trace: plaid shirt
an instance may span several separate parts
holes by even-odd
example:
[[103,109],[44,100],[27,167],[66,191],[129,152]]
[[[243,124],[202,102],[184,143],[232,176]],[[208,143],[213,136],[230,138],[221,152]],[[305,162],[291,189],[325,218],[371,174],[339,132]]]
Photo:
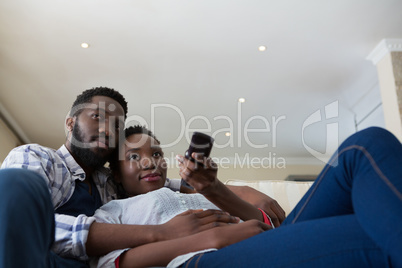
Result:
[[[54,210],[66,203],[71,197],[75,189],[75,180],[84,181],[86,175],[84,171],[77,163],[64,145],[57,150],[44,147],[37,144],[28,144],[16,148],[11,151],[2,164],[1,168],[21,168],[31,170],[37,172],[46,180],[53,204]],[[76,217],[55,213],[55,219],[56,223],[55,240],[52,249],[55,253],[61,256],[83,260],[88,260],[85,248],[90,225],[95,221],[95,217],[90,217],[83,215]],[[94,172],[92,177],[101,197],[103,204],[117,198],[115,187],[112,181],[112,177],[109,169],[102,167]],[[167,179],[166,186],[175,190],[180,189],[180,180],[171,180]]]

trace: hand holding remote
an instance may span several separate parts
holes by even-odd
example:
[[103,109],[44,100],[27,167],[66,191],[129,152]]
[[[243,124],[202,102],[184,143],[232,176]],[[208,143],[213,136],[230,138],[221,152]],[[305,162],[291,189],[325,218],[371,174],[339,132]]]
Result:
[[189,148],[185,153],[185,157],[178,156],[177,159],[179,163],[180,172],[179,173],[183,180],[194,188],[197,192],[204,193],[211,191],[215,188],[214,185],[218,182],[217,175],[217,165],[212,160],[209,156],[211,151],[214,139],[206,134],[195,132],[192,137],[192,139]]

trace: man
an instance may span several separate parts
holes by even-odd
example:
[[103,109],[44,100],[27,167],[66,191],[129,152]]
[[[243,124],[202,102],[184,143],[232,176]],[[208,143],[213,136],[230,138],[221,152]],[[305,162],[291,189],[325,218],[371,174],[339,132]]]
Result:
[[[155,226],[124,225],[97,223],[92,216],[95,210],[105,203],[116,198],[116,190],[110,176],[110,172],[104,165],[118,146],[120,131],[124,126],[124,121],[127,115],[127,103],[121,94],[111,88],[99,87],[82,92],[75,101],[66,122],[68,132],[65,144],[56,151],[36,144],[29,144],[13,149],[3,163],[0,177],[0,267],[87,267],[88,256],[103,255],[113,250],[124,248],[132,248],[150,242],[161,241],[184,236],[218,226],[234,222],[235,218],[217,211],[189,212],[174,218],[166,224]],[[280,212],[271,213],[272,217],[283,220],[284,216],[275,202],[263,208],[270,214],[271,207]],[[238,194],[247,200],[254,192],[243,188],[236,188]],[[172,180],[168,187],[175,189],[180,188],[180,181]],[[268,200],[264,197],[257,196],[257,200]],[[246,190],[243,194],[239,189]]]

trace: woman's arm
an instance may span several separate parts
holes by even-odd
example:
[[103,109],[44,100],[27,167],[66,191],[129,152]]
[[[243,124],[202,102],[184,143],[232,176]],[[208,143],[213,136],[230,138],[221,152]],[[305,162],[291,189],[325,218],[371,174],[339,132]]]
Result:
[[200,154],[193,153],[192,157],[197,161],[193,162],[180,156],[178,158],[180,170],[180,176],[188,183],[199,193],[203,194],[210,201],[223,210],[228,212],[233,215],[239,217],[243,220],[257,219],[263,221],[264,219],[260,210],[256,207],[240,198],[220,181],[217,177],[217,165],[209,158],[205,158]]
[[142,267],[165,266],[173,259],[178,256],[188,253],[210,248],[216,248],[218,249],[240,241],[270,229],[269,226],[256,220],[252,220],[238,224],[229,225],[204,231],[196,234],[176,239],[161,242],[151,243],[128,250],[120,256],[120,268],[131,267]]
[[[285,212],[282,208],[278,203],[278,202],[267,195],[251,187],[245,186],[241,186],[227,185],[225,186],[233,192],[240,198],[256,207],[261,209],[269,215],[272,221],[275,226],[279,226],[284,220],[286,216]],[[182,179],[181,181],[180,192],[185,193],[194,193],[196,192],[193,187],[186,182]]]
[[101,256],[118,249],[131,248],[154,242],[174,239],[187,236],[220,226],[224,226],[230,223],[237,223],[239,219],[217,210],[190,210],[176,216],[165,224],[157,225],[138,225],[116,224],[93,222],[90,227],[86,244],[87,256]]
[[278,227],[285,220],[286,214],[282,207],[278,203],[278,202],[270,197],[259,191],[251,187],[247,186],[243,186],[225,185],[240,198],[258,208],[260,208],[267,213],[270,217],[275,227]]

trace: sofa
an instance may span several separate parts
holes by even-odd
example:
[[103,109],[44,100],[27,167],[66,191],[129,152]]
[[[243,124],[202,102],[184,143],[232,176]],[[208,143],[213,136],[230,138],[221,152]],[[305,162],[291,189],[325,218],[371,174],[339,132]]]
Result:
[[313,183],[313,181],[296,181],[274,180],[252,180],[248,181],[234,180],[229,180],[224,183],[228,185],[243,186],[248,186],[260,191],[274,199],[275,199],[284,210],[287,216],[298,202],[311,186]]

